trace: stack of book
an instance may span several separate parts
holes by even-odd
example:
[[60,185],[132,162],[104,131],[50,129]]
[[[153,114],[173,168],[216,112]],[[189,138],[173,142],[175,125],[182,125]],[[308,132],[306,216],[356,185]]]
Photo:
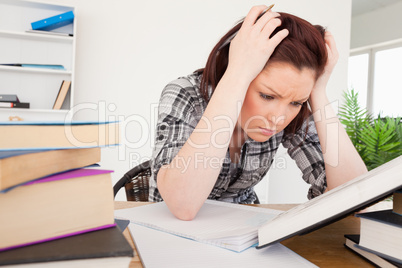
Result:
[[114,206],[111,176],[112,171],[94,168],[101,158],[101,147],[118,144],[118,122],[72,122],[68,123],[62,122],[39,123],[35,122],[1,122],[0,128],[0,265],[24,264],[28,266],[34,263],[41,266],[62,265],[107,265],[115,267],[127,267],[133,255],[132,249],[116,225],[114,218]]
[[393,209],[375,211],[356,214],[361,220],[360,235],[345,235],[346,241],[344,245],[376,265],[382,267],[402,267],[402,190],[399,190],[393,193]]
[[[17,96],[18,95],[12,94],[1,94],[0,97],[0,108],[30,108],[30,103],[24,102],[20,102],[20,101]],[[4,65],[3,63],[2,65]]]

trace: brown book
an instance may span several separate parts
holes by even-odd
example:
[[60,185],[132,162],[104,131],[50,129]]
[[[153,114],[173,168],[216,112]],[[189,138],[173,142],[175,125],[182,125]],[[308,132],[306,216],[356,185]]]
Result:
[[400,190],[393,193],[393,212],[397,213],[398,214],[402,215],[402,190]]
[[89,169],[79,169],[46,177],[12,189],[0,195],[0,246],[1,251],[76,235],[83,233],[115,226],[114,221],[114,205],[111,175],[109,170]]
[[53,106],[53,109],[58,110],[60,110],[68,92],[71,86],[71,81],[63,80],[61,85],[57,96]]
[[118,122],[83,122],[79,121],[69,122],[40,122],[18,121],[6,121],[0,123],[0,149],[32,149],[36,148],[45,149],[87,148],[100,146],[115,145],[119,143],[119,126]]
[[68,149],[60,150],[14,150],[0,151],[0,191],[16,185],[56,173],[74,169],[80,168],[97,163],[101,160],[101,148],[96,147],[94,148]]

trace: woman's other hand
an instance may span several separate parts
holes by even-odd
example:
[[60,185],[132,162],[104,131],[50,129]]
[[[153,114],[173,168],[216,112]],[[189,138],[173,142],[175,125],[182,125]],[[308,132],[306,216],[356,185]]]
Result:
[[335,40],[332,34],[328,31],[325,34],[325,40],[327,49],[328,57],[326,65],[323,73],[318,79],[315,84],[315,85],[311,94],[313,95],[316,94],[326,94],[326,87],[335,66],[336,65],[339,58],[339,54],[336,45]]

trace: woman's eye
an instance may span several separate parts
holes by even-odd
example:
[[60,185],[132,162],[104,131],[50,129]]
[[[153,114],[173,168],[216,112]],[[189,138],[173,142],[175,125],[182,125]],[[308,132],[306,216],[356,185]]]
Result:
[[294,106],[299,107],[303,105],[303,103],[299,102],[292,102],[291,104]]
[[260,93],[260,96],[264,99],[269,100],[273,99],[273,97],[262,93]]

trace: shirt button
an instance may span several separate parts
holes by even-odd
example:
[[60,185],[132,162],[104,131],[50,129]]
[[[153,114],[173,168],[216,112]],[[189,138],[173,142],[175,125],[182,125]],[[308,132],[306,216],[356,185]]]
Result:
[[164,139],[164,135],[160,135],[158,138],[160,141]]

